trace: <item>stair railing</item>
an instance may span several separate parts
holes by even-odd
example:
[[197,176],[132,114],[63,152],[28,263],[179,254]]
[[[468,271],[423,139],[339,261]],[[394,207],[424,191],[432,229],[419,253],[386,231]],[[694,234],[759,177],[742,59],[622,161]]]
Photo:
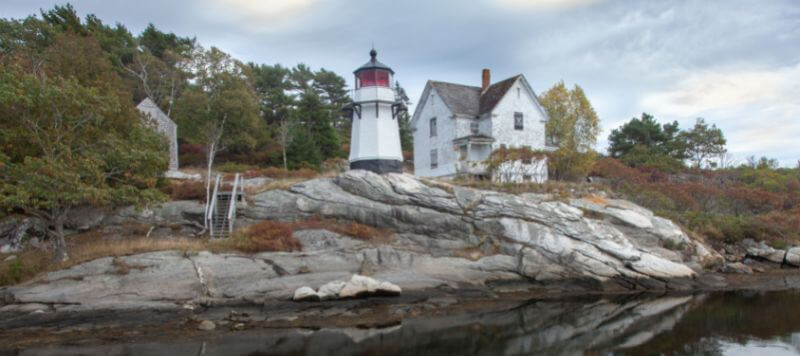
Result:
[[230,203],[228,211],[228,217],[227,215],[228,223],[229,233],[232,233],[234,228],[234,222],[236,209],[237,195],[237,189],[239,185],[240,181],[240,174],[236,172],[234,179],[233,185],[231,193]]
[[217,198],[218,191],[220,184],[221,179],[221,175],[219,174],[215,178],[214,188],[210,204],[206,211],[207,211],[206,218],[209,228],[209,234],[213,239],[214,233],[214,225],[213,216],[216,210]]

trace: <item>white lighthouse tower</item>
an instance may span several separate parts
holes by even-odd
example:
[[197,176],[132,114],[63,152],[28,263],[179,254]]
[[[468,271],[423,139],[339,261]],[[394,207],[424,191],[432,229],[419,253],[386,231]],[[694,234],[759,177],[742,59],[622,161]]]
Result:
[[377,173],[402,172],[403,163],[397,115],[406,109],[402,103],[397,102],[395,93],[391,86],[393,70],[376,59],[377,53],[373,48],[370,52],[371,60],[353,72],[355,76],[355,89],[353,93],[353,103],[344,109],[352,119],[352,128],[349,160],[351,169],[363,169],[372,171]]

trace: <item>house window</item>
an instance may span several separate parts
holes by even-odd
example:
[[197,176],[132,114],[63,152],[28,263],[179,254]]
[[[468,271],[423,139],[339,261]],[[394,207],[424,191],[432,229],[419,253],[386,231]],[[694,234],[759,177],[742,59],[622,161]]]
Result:
[[433,137],[437,136],[437,121],[435,117],[430,119],[430,137]]
[[514,115],[514,129],[517,130],[523,130],[523,113],[519,112],[515,112]]
[[518,100],[521,96],[521,88],[517,88],[517,94]]
[[431,169],[434,169],[438,167],[438,154],[437,149],[432,149],[430,153],[430,163]]
[[479,123],[477,122],[471,122],[470,125],[470,129],[472,134],[477,134],[479,130]]

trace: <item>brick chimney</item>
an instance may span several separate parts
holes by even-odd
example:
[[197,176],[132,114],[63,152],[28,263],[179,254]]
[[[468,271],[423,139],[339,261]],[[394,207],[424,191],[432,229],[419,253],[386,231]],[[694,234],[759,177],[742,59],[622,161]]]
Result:
[[482,91],[486,90],[490,84],[490,69],[483,69],[482,72]]

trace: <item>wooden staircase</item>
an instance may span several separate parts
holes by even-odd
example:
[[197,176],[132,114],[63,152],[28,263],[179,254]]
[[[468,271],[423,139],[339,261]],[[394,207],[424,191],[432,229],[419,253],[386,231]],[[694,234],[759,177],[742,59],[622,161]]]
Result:
[[239,174],[236,174],[234,178],[231,191],[222,191],[223,184],[221,175],[217,175],[214,185],[213,194],[210,202],[206,208],[206,224],[211,238],[225,238],[229,237],[234,228],[236,216],[236,205],[242,194],[241,185],[241,179]]

